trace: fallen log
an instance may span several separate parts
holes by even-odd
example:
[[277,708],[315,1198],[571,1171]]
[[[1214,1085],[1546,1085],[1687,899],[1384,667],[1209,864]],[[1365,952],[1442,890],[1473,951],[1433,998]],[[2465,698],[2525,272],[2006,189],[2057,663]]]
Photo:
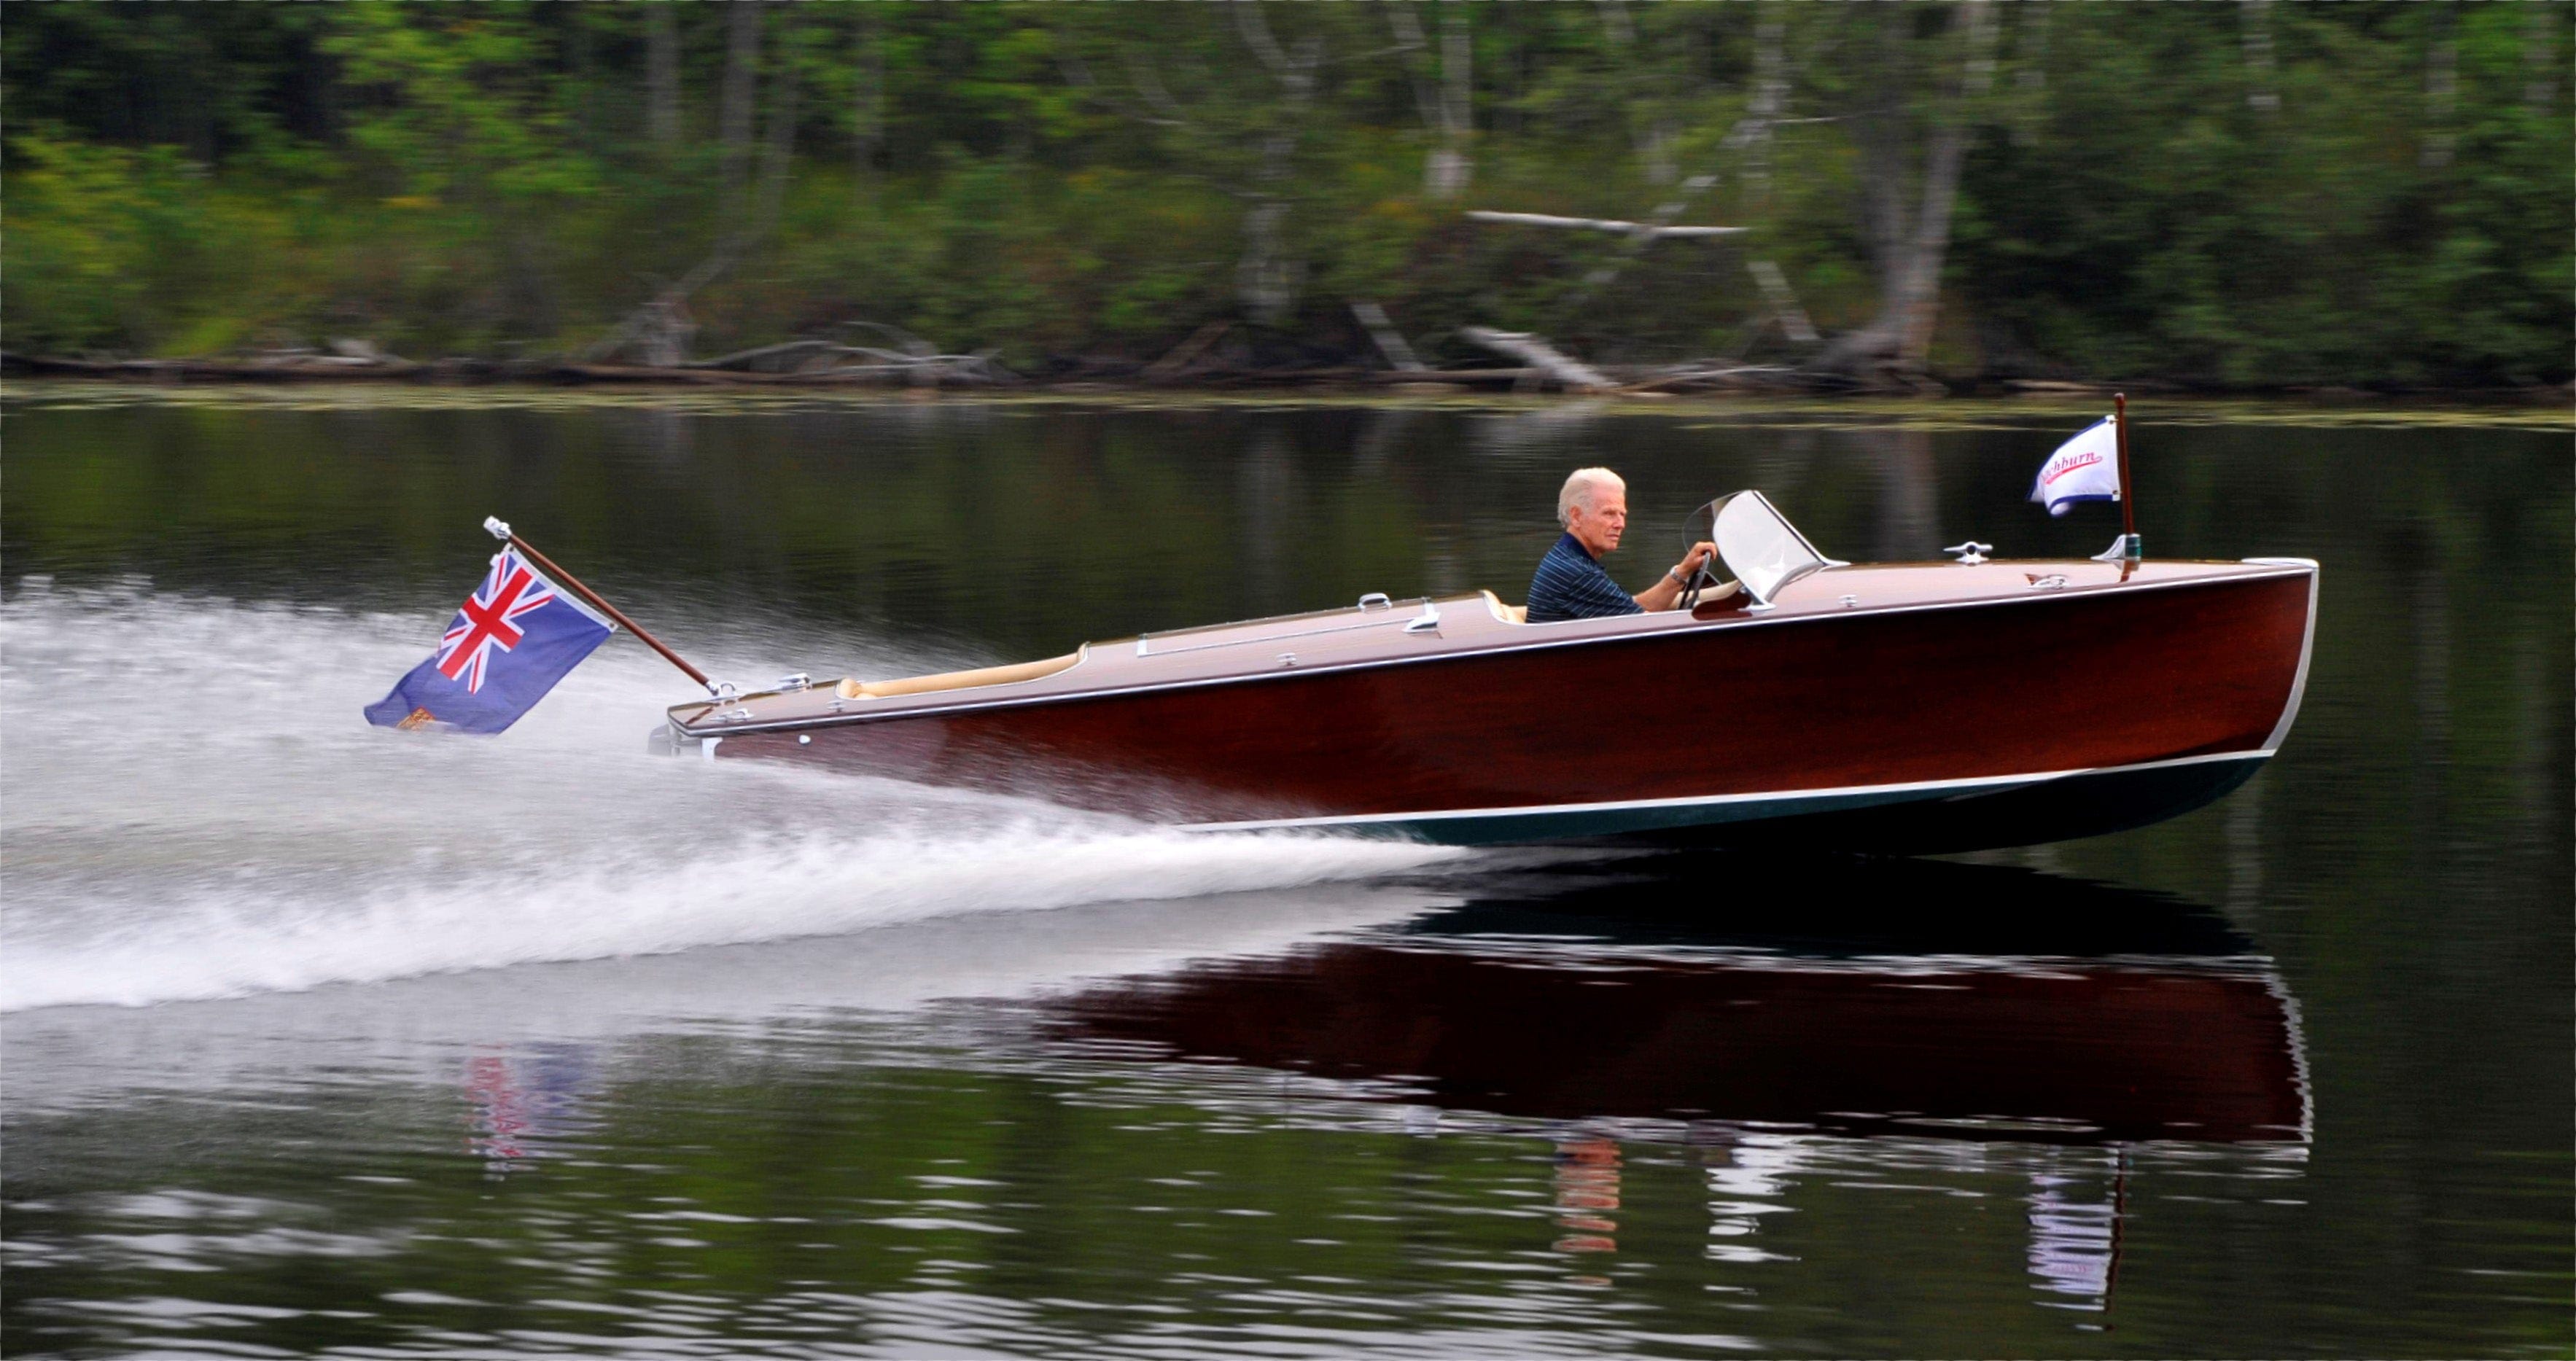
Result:
[[1234,323],[1228,319],[1208,323],[1200,328],[1161,358],[1146,367],[1138,376],[1145,381],[1154,382],[1163,381],[1177,374],[1230,329]]
[[1383,385],[1436,384],[1466,387],[1515,387],[1547,377],[1543,370],[1521,367],[1484,369],[1428,369],[1404,371],[1373,371],[1363,376],[1365,381]]
[[763,346],[712,359],[690,362],[674,366],[689,369],[732,369],[776,372],[781,370],[764,367],[769,361],[786,359],[792,356],[812,357],[828,353],[843,352],[849,349],[834,342],[808,339]]
[[1739,227],[1690,225],[1676,226],[1621,220],[1571,217],[1547,214],[1485,210],[1469,210],[1464,215],[1471,220],[1493,223],[1597,231],[1646,239],[1704,239],[1740,234],[1750,229]]
[[1809,391],[1850,386],[1845,382],[1792,367],[1773,365],[1724,365],[1708,367],[1682,367],[1639,378],[1619,390],[1629,394],[1661,394],[1679,390],[1768,391]]
[[409,361],[367,362],[317,355],[294,359],[175,359],[85,360],[60,357],[9,354],[0,357],[0,371],[11,375],[139,379],[159,381],[266,382],[347,379],[404,379],[423,375],[431,367]]
[[1598,393],[1615,388],[1619,385],[1598,371],[1556,350],[1541,337],[1531,333],[1511,333],[1484,327],[1463,327],[1456,333],[1462,338],[1481,347],[1520,361],[1568,390]]
[[1411,372],[1423,371],[1425,367],[1407,341],[1393,325],[1382,307],[1373,302],[1360,301],[1351,303],[1352,311],[1384,356],[1399,370]]

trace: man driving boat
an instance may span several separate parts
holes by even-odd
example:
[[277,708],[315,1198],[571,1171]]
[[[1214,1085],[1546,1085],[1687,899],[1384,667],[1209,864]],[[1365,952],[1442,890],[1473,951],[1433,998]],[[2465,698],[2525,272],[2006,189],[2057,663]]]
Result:
[[1618,548],[1627,522],[1624,480],[1605,467],[1576,469],[1563,484],[1558,500],[1558,518],[1565,531],[1540,562],[1529,590],[1526,621],[1532,623],[1624,615],[1673,609],[1694,573],[1714,557],[1714,544],[1700,541],[1656,583],[1634,597],[1623,591],[1599,564],[1600,557]]

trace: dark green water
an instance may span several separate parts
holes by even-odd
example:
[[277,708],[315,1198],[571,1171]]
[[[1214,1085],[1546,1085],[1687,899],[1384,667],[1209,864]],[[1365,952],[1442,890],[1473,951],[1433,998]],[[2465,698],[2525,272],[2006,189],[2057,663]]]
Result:
[[2566,429],[2139,412],[2140,525],[2156,555],[2317,557],[2324,598],[2306,707],[2279,758],[2228,801],[2161,827],[1960,864],[1454,853],[1320,839],[1179,837],[1082,813],[865,781],[708,770],[642,756],[641,733],[687,683],[620,641],[498,742],[397,741],[354,715],[423,654],[489,551],[475,524],[494,513],[721,673],[880,671],[1055,653],[1082,639],[1426,590],[1523,586],[1567,467],[1601,461],[1628,475],[1636,521],[1616,573],[1640,585],[1679,551],[1683,513],[1715,492],[1760,486],[1829,554],[1918,557],[1973,535],[2014,556],[2096,551],[2117,527],[2100,508],[2054,522],[2020,500],[2041,457],[2090,414],[1971,408],[1671,411],[855,404],[150,393],[21,387],[0,410],[0,708],[2,1349],[11,1355],[2569,1354],[2576,1292],[2571,885],[2571,457]]

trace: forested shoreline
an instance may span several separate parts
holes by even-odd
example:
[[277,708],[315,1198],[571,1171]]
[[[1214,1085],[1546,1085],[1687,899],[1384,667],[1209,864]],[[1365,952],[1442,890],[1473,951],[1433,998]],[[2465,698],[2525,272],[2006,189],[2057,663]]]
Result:
[[1358,3],[1329,5],[995,6],[736,2],[607,5],[23,6],[1,32],[0,345],[21,357],[194,362],[206,371],[905,382],[1469,381],[1658,390],[1740,386],[1933,390],[2115,381],[2211,390],[2525,388],[2568,383],[2576,312],[2569,4],[2129,6],[1966,0],[1899,5]]

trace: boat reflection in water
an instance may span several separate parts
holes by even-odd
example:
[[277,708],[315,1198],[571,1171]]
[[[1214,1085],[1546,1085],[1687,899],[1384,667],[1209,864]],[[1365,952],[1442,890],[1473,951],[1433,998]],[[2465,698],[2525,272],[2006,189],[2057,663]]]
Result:
[[1051,1034],[1094,1051],[1300,1074],[1330,1096],[1409,1103],[1414,1127],[1519,1131],[1555,1140],[1555,1246],[1564,1253],[1616,1252],[1623,1144],[1682,1145],[1707,1170],[1712,1258],[1772,1260],[1763,1229],[1801,1174],[1832,1175],[1854,1158],[2022,1175],[2029,1271],[2044,1304],[2107,1308],[2137,1151],[2239,1145],[2297,1175],[2312,1125],[2297,1010],[2272,963],[2212,911],[2175,900],[2006,868],[1902,860],[1759,865],[1720,855],[1678,855],[1525,877],[1397,930],[1307,945],[1272,957],[1215,961],[1079,993],[1056,1004]]

